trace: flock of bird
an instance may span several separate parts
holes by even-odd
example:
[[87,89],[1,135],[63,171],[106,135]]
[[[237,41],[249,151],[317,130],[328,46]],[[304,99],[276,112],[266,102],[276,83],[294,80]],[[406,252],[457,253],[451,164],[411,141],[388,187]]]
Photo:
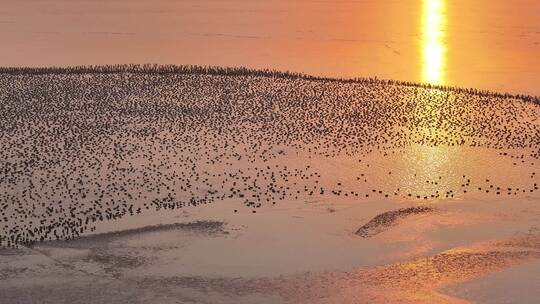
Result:
[[[42,70],[18,69],[0,71],[0,247],[30,246],[36,242],[54,239],[70,239],[95,230],[100,221],[113,220],[154,210],[185,208],[225,200],[239,200],[255,214],[260,207],[293,200],[345,196],[360,200],[368,197],[426,199],[449,198],[469,192],[490,192],[494,195],[530,193],[538,190],[535,168],[540,159],[540,109],[535,98],[402,84],[372,79],[350,81],[305,77],[301,75],[242,69],[203,69],[189,66],[173,70],[128,66],[123,68],[74,71],[67,69]],[[371,167],[366,160],[373,153],[394,154],[413,145],[436,147],[468,147],[497,149],[501,156],[527,166],[529,181],[519,186],[498,185],[489,180],[476,182],[464,174],[456,189],[439,189],[423,193],[369,184],[367,173],[356,172],[349,179],[365,185],[354,186],[349,180],[343,184],[323,165],[345,159],[364,163],[363,171]],[[444,177],[433,171],[433,177],[425,182],[435,187]],[[372,168],[392,175],[404,174],[388,168]]]

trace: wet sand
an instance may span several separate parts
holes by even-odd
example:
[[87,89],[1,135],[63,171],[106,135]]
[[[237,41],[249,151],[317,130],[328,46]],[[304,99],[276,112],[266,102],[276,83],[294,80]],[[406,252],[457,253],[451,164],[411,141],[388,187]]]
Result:
[[[524,292],[535,294],[529,278],[538,272],[540,212],[538,191],[540,112],[537,98],[363,79],[353,81],[309,78],[297,75],[241,70],[199,70],[187,67],[183,72],[125,67],[111,72],[35,71],[28,70],[6,71],[0,75],[0,109],[3,118],[2,155],[1,203],[0,300],[9,303],[389,303],[447,303],[490,302],[501,298],[499,289],[507,275],[522,283]],[[535,297],[507,297],[506,303],[525,303]]]
[[[497,300],[500,292],[493,294],[488,291],[500,285],[492,283],[477,289],[460,286],[506,269],[526,275],[512,276],[513,284],[529,286],[526,292],[535,292],[530,282],[536,268],[519,269],[520,265],[529,265],[540,258],[538,228],[539,213],[529,213],[537,207],[537,200],[527,203],[514,201],[510,207],[508,202],[450,202],[438,204],[438,212],[405,219],[388,230],[366,240],[356,235],[354,229],[379,212],[369,208],[382,208],[376,201],[360,206],[352,202],[336,202],[338,206],[332,213],[321,206],[315,207],[308,203],[283,210],[272,209],[258,214],[256,220],[249,214],[240,217],[224,216],[220,206],[195,211],[189,216],[181,215],[188,224],[130,230],[114,234],[100,234],[67,242],[51,241],[36,245],[32,248],[4,251],[1,257],[2,297],[10,303],[93,303],[97,301],[105,303],[143,302],[166,303],[188,302],[203,303],[380,303],[384,302],[423,303],[469,303],[464,299]],[[505,303],[534,303],[535,297],[506,298]],[[402,206],[404,202],[395,202],[384,209]],[[211,219],[210,225],[199,222],[198,218]],[[178,220],[177,215],[168,215],[171,221]],[[225,225],[215,219],[228,220]]]

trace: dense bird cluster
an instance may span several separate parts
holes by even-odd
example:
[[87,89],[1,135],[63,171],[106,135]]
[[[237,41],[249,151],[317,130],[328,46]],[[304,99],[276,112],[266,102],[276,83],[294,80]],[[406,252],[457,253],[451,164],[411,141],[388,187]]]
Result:
[[[395,196],[422,199],[448,197],[474,190],[515,195],[538,190],[535,173],[530,171],[530,182],[519,187],[494,184],[488,180],[473,184],[468,176],[462,176],[460,189],[437,190],[420,194],[402,189],[374,189],[360,186],[342,185],[323,165],[344,158],[360,162],[374,152],[393,154],[413,145],[436,147],[475,147],[500,149],[505,157],[533,168],[540,157],[540,112],[537,98],[450,88],[424,86],[371,79],[343,80],[318,78],[289,73],[224,68],[133,66],[114,66],[68,69],[0,69],[0,247],[13,247],[51,239],[69,239],[94,230],[98,222],[142,213],[148,210],[174,209],[211,203],[220,200],[239,200],[254,211],[264,205],[308,197],[348,196],[360,199],[372,196]],[[368,177],[358,173],[350,178],[367,184]],[[422,181],[435,186],[441,177]],[[391,168],[384,168],[391,176]]]

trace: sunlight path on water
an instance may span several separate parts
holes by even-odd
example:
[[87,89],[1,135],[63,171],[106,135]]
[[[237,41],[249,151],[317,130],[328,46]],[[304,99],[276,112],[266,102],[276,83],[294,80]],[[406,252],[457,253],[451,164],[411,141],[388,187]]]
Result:
[[[446,24],[445,0],[424,0],[423,4],[422,23],[422,54],[421,58],[422,62],[422,82],[441,85],[445,83],[446,54],[445,35],[444,29]],[[425,159],[425,165],[430,169],[434,169],[439,165],[448,165],[446,155],[448,152],[444,147],[440,147],[431,153],[421,153],[417,156]],[[437,121],[440,115],[437,110],[438,106],[430,101],[437,98],[427,98],[430,102],[423,107],[425,112],[427,106],[428,113],[433,116],[426,121]],[[444,132],[444,130],[435,126],[430,126],[425,129],[429,134],[433,133]],[[435,96],[438,92],[429,92]]]
[[422,44],[423,54],[421,58],[423,66],[422,77],[423,82],[434,84],[445,84],[445,79],[446,53],[446,48],[444,40],[445,36],[444,28],[446,24],[445,4],[445,0],[424,0],[423,6],[422,23]]

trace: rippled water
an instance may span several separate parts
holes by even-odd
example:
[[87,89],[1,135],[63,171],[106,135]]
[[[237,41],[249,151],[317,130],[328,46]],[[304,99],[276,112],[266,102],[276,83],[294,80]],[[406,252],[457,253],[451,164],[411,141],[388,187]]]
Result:
[[214,1],[127,1],[71,1],[63,0],[35,1],[3,1],[0,7],[0,66],[34,66],[131,63],[161,63],[242,66],[300,71],[312,74],[346,77],[371,76],[419,82],[425,82],[540,95],[540,2],[535,0],[506,1],[502,0],[426,0],[404,1],[379,0],[363,1],[248,1],[236,0]]

